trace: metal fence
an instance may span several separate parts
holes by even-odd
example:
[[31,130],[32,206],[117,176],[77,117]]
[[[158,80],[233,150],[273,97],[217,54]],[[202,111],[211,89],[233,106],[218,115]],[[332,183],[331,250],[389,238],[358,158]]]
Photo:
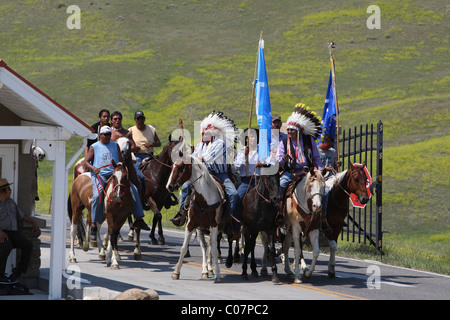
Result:
[[372,193],[372,197],[365,208],[358,208],[354,207],[350,204],[345,226],[341,233],[341,240],[344,240],[373,245],[382,255],[382,171],[383,149],[383,124],[380,120],[376,126],[376,131],[373,124],[351,128],[344,130],[340,136],[339,143],[339,147],[340,159],[342,163],[341,170],[345,170],[350,167],[350,163],[365,163],[372,177]]

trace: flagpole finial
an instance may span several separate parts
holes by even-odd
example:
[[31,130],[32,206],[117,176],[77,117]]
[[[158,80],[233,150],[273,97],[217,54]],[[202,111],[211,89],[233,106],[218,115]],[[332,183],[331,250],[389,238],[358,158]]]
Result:
[[336,46],[337,45],[333,42],[329,42],[328,45],[329,51],[331,56],[332,48],[333,50]]
[[263,31],[260,31],[260,40],[264,39],[263,38]]

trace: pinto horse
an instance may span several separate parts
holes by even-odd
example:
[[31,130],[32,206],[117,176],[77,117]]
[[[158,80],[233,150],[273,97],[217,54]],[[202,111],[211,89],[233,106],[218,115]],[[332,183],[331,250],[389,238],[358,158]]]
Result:
[[[165,244],[165,240],[163,235],[162,222],[162,216],[161,211],[163,206],[166,206],[167,200],[169,200],[170,194],[166,187],[166,185],[172,170],[172,153],[179,151],[177,146],[180,142],[179,140],[173,141],[169,136],[169,143],[165,146],[160,154],[152,159],[146,164],[144,164],[142,172],[145,177],[145,198],[148,202],[154,214],[152,228],[149,236],[153,244]],[[156,226],[158,226],[158,239],[155,238],[155,234]]]
[[257,278],[258,275],[255,259],[254,252],[257,237],[259,232],[265,232],[268,238],[270,262],[273,274],[272,283],[279,283],[275,258],[275,241],[274,237],[276,229],[275,219],[277,215],[277,205],[280,200],[280,188],[279,173],[272,175],[263,175],[259,177],[254,188],[249,190],[243,199],[242,206],[243,207],[240,220],[242,225],[243,233],[245,239],[243,269],[242,275],[244,279],[248,280],[247,271],[247,262],[249,253],[251,253],[251,263],[252,275]]
[[[286,236],[283,243],[283,247],[285,258],[285,272],[290,276],[294,275],[294,283],[302,283],[302,279],[299,262],[302,254],[301,233],[309,236],[313,249],[313,258],[310,267],[307,268],[306,263],[301,258],[301,265],[304,277],[309,278],[314,270],[317,259],[319,255],[319,230],[320,216],[322,209],[322,200],[325,189],[325,181],[323,176],[325,173],[325,169],[321,172],[312,167],[307,174],[297,185],[293,193],[286,201],[286,208],[285,223],[287,227]],[[295,274],[293,274],[289,265],[288,254],[292,236],[294,240],[294,260]]]
[[[108,251],[114,250],[113,257],[113,268],[118,267],[117,262],[117,236],[123,224],[130,213],[130,209],[132,206],[132,198],[130,190],[130,183],[127,171],[125,167],[121,162],[117,164],[113,161],[114,170],[112,175],[108,180],[103,191],[105,195],[104,199],[105,203],[105,213],[104,218],[108,223],[108,230],[104,240],[106,242],[111,234],[111,243],[107,246],[111,247]],[[73,183],[70,194],[69,209],[69,213],[72,213],[71,238],[71,245],[69,259],[70,263],[77,263],[74,248],[74,240],[78,229],[77,226],[81,222],[83,209],[87,207],[88,213],[87,215],[85,239],[89,239],[91,223],[91,201],[93,193],[90,174],[85,173],[78,176]],[[107,258],[107,254],[104,249],[103,242],[100,236],[100,231],[102,223],[98,223],[97,232],[97,239],[99,251],[99,257],[103,260]],[[89,250],[89,241],[84,241],[82,245],[84,251]]]
[[335,256],[337,248],[337,239],[343,228],[349,209],[349,198],[351,194],[355,194],[361,204],[365,204],[369,201],[369,197],[366,186],[368,178],[364,169],[365,163],[360,167],[350,163],[350,168],[333,176],[326,180],[326,188],[330,189],[328,198],[327,215],[327,221],[330,226],[330,231],[324,233],[327,238],[328,238],[330,246],[330,257],[328,265],[328,275],[331,279],[335,277]]
[[[219,231],[223,231],[229,235],[228,239],[230,239],[231,229],[231,215],[227,212],[227,208],[225,200],[226,195],[220,183],[208,172],[206,168],[197,157],[186,156],[182,159],[177,159],[172,166],[172,170],[166,186],[169,191],[172,192],[177,189],[188,180],[192,183],[194,195],[189,210],[187,223],[185,229],[185,235],[183,244],[180,251],[180,256],[171,279],[178,280],[184,257],[188,249],[189,242],[193,233],[196,229],[201,245],[203,258],[202,263],[202,278],[207,278],[211,275],[215,274],[215,283],[221,283],[222,279],[218,262],[218,251],[217,240]],[[209,249],[207,246],[204,232],[209,229],[210,236]],[[232,261],[232,254],[231,241],[229,240],[229,252],[227,261]],[[215,269],[214,272],[207,250],[212,253],[212,258]]]

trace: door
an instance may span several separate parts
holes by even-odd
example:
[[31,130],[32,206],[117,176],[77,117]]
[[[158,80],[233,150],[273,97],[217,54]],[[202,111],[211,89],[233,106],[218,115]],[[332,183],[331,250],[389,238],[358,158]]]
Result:
[[[17,149],[18,151],[18,145],[0,145],[0,177],[7,179],[9,183],[14,182],[10,187],[12,189],[11,194],[11,198],[17,201],[17,178],[18,176],[16,171],[18,156]],[[14,248],[8,259],[6,267],[5,273],[8,274],[12,273],[12,269],[16,264],[16,251]]]

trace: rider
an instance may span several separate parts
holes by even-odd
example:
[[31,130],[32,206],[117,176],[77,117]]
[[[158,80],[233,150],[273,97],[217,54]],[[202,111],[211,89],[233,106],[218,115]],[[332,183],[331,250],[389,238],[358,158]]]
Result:
[[[250,134],[247,134],[248,128],[244,130],[245,142],[245,146],[238,151],[235,161],[233,164],[234,169],[239,172],[241,185],[240,183],[237,192],[239,198],[236,218],[239,219],[242,208],[242,201],[245,195],[250,189],[254,187],[261,172],[260,168],[265,164],[274,165],[275,161],[270,155],[265,159],[261,159],[258,152],[259,146],[258,147],[259,138],[258,129],[250,129]],[[235,231],[239,224],[233,218],[233,228]]]
[[[131,150],[136,150],[136,145],[129,130],[122,127],[122,119],[123,117],[121,111],[115,111],[111,114],[112,132],[111,140],[115,142],[120,138],[124,137],[128,138],[130,142],[130,146]],[[149,206],[145,201],[145,178],[141,171],[139,170],[139,166],[136,164],[134,164],[134,168],[137,175],[131,174],[130,178],[133,184],[138,188],[140,196],[144,209],[149,210]]]
[[[98,136],[99,134],[100,128],[104,126],[111,126],[109,122],[108,123],[110,116],[110,111],[107,109],[104,109],[100,110],[98,115],[99,121],[92,125],[91,127]],[[98,141],[98,137],[97,139],[88,139],[87,141],[87,145],[85,148],[85,156],[86,156],[91,145]]]
[[277,221],[281,222],[283,215],[285,199],[285,192],[288,186],[293,180],[300,181],[308,172],[310,167],[314,167],[319,170],[323,170],[318,149],[314,139],[320,134],[320,120],[302,105],[297,105],[293,113],[287,120],[287,132],[288,136],[278,146],[277,156],[280,166],[284,168],[283,173],[280,179],[280,189],[282,200]]
[[[199,158],[205,165],[210,173],[218,179],[223,185],[228,198],[228,207],[232,216],[236,216],[237,211],[236,208],[239,197],[233,182],[228,175],[228,169],[227,158],[233,158],[233,145],[236,133],[235,125],[233,121],[223,116],[222,112],[213,112],[201,122],[202,137],[202,141],[198,143],[192,155]],[[188,181],[182,187],[180,201],[180,210],[175,217],[170,220],[177,226],[184,225],[188,210],[184,210],[184,203],[188,194],[192,189],[192,184]]]
[[[327,168],[327,172],[324,178],[326,179],[334,174],[332,172],[333,170],[337,171],[341,164],[341,162],[337,161],[336,154],[336,150],[332,147],[334,143],[334,137],[330,134],[326,134],[323,138],[321,143],[319,144],[318,148],[322,165],[323,167]],[[329,189],[325,187],[325,191],[322,203],[322,230],[330,228],[326,219],[328,201]]]
[[[106,184],[106,182],[113,172],[112,161],[118,162],[122,161],[122,156],[119,147],[116,142],[111,141],[111,128],[108,126],[104,126],[100,128],[99,137],[99,141],[93,144],[89,150],[87,155],[84,160],[84,166],[91,171],[91,180],[93,191],[93,196],[91,202],[92,225],[91,234],[91,238],[96,238],[97,222],[102,222],[104,215],[104,205],[99,193],[103,191]],[[144,214],[137,189],[132,183],[131,185],[131,190],[133,198],[133,206],[132,211],[135,218],[136,219],[133,225],[134,228],[146,230],[151,230],[143,220]]]

